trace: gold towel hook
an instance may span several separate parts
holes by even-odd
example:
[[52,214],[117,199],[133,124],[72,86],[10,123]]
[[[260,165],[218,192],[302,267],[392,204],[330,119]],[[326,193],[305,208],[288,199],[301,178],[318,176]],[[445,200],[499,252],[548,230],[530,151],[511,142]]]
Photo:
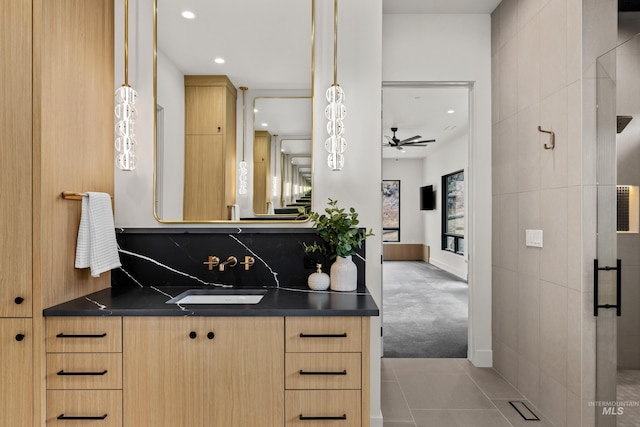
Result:
[[550,135],[550,143],[549,145],[545,143],[544,146],[545,149],[554,149],[555,147],[555,133],[552,131],[544,130],[540,127],[542,126],[538,126],[538,130],[543,133],[546,133]]

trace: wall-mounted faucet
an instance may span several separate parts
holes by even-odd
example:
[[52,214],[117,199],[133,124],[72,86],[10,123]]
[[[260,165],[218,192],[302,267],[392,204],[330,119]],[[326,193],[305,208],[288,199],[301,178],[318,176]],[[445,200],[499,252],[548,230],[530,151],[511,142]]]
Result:
[[208,270],[212,271],[214,267],[216,267],[218,266],[220,261],[218,257],[216,256],[208,256],[208,261],[203,262],[203,264],[208,265]]
[[224,262],[219,263],[218,267],[220,272],[226,271],[225,270],[225,266],[234,267],[236,266],[238,262],[236,257],[232,255],[233,256],[229,256]]
[[244,266],[244,270],[247,271],[254,265],[255,261],[254,257],[252,256],[245,256],[244,259],[244,261],[239,264],[245,265]]

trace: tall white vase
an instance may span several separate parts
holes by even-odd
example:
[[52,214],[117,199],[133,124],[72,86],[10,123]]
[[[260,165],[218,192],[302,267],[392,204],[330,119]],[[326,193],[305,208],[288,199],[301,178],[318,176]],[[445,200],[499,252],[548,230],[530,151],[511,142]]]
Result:
[[352,260],[352,256],[342,257],[338,256],[330,269],[330,286],[332,291],[353,291],[357,289],[357,268],[355,264]]

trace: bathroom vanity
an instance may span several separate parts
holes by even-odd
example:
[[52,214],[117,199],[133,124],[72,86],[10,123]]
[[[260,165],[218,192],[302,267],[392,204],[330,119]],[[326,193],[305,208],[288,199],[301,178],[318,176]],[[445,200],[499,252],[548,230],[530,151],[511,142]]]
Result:
[[[370,317],[379,315],[378,307],[364,285],[364,247],[360,259],[359,289],[355,292],[318,292],[307,289],[305,277],[315,270],[304,267],[309,261],[302,242],[309,244],[317,237],[312,230],[273,229],[256,231],[188,229],[138,230],[119,230],[117,234],[123,268],[112,272],[112,287],[45,309],[46,349],[47,426],[68,425],[68,419],[101,420],[100,426],[151,427],[204,426],[252,427],[331,426],[368,427],[370,423]],[[239,261],[219,267],[232,253]],[[210,257],[218,259],[214,268]]]

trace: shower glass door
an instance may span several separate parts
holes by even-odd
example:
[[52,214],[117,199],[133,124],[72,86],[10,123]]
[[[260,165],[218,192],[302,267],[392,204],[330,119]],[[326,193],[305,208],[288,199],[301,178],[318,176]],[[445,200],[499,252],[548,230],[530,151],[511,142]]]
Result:
[[598,427],[640,426],[640,376],[634,374],[640,373],[640,243],[638,231],[638,189],[640,185],[640,37],[635,37],[598,58],[597,69],[597,258],[594,262],[594,313],[596,319],[596,395],[595,408]]

